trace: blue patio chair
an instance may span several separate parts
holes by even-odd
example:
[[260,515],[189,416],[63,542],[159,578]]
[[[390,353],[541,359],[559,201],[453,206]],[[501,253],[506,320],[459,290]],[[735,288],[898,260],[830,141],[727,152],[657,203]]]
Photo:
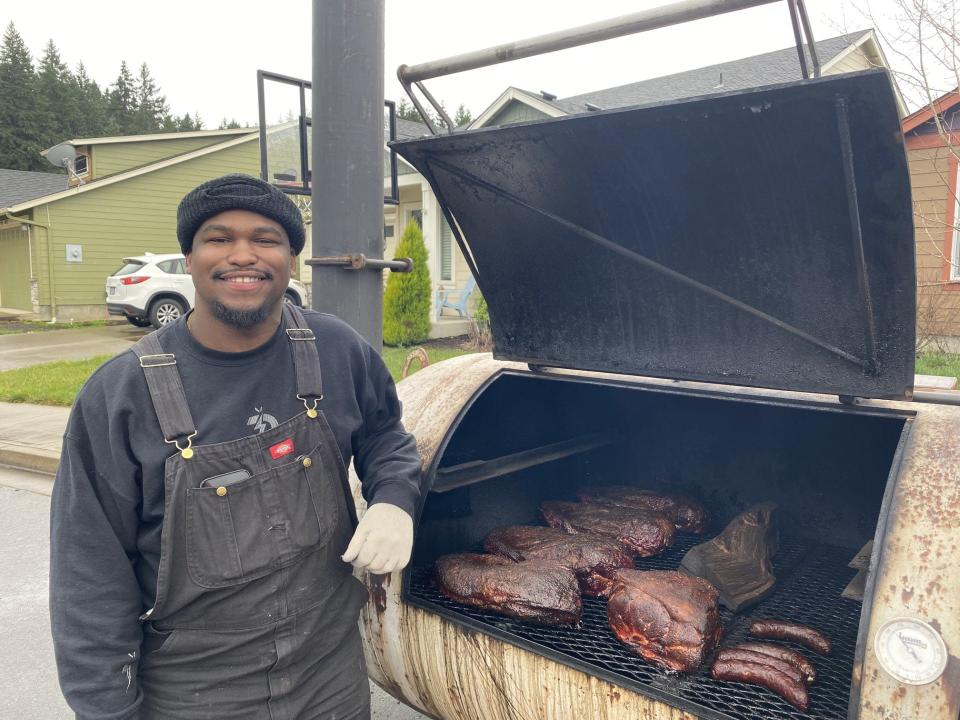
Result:
[[441,290],[437,292],[436,307],[436,320],[440,319],[444,308],[448,308],[457,312],[459,317],[466,318],[470,317],[468,306],[469,299],[476,287],[476,281],[471,274],[461,290]]

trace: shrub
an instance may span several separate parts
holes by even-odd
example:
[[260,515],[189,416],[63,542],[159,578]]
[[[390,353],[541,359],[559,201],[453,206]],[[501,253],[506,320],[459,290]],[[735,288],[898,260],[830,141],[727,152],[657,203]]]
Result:
[[478,292],[477,301],[473,312],[470,336],[471,343],[476,350],[485,351],[489,351],[492,347],[492,338],[490,328],[490,319],[488,306],[484,297]]
[[427,262],[427,251],[420,226],[412,219],[404,231],[396,251],[396,256],[413,258],[413,270],[409,273],[390,273],[384,294],[383,331],[383,342],[388,345],[403,346],[421,342],[429,337],[430,325],[430,304],[431,286]]

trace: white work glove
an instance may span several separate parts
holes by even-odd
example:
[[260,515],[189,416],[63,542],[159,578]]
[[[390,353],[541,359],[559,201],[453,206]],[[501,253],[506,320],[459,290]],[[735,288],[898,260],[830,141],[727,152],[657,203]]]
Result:
[[350,562],[356,567],[377,575],[387,574],[404,568],[410,560],[413,541],[413,520],[407,512],[399,507],[388,503],[378,503],[368,507],[362,518],[342,558],[343,562]]

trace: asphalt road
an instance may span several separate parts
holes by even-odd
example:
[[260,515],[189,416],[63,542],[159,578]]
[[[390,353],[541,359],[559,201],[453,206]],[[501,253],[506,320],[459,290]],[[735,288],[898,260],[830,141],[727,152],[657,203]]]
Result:
[[114,355],[124,350],[145,334],[145,330],[133,326],[128,323],[94,327],[0,335],[0,371],[60,360],[77,360],[102,355]]
[[[49,496],[51,481],[48,477],[0,467],[0,556],[0,718],[15,718],[19,720],[71,720],[73,716],[59,692],[50,636],[47,605],[49,541]],[[373,720],[427,720],[424,716],[407,707],[371,684]]]

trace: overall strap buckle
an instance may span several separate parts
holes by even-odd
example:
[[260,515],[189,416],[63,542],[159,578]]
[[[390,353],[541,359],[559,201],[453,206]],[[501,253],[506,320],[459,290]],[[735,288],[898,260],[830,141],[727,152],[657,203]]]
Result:
[[161,354],[141,355],[138,357],[141,368],[147,368],[177,365],[175,355],[171,353],[165,353]]
[[192,440],[198,433],[194,431],[184,439],[185,445],[181,448],[181,440],[178,438],[170,439],[164,438],[164,442],[168,444],[173,444],[180,452],[181,456],[185,459],[189,459],[193,457],[194,452],[192,448]]
[[306,328],[288,328],[285,332],[290,340],[295,341],[313,341],[316,339],[312,329]]

